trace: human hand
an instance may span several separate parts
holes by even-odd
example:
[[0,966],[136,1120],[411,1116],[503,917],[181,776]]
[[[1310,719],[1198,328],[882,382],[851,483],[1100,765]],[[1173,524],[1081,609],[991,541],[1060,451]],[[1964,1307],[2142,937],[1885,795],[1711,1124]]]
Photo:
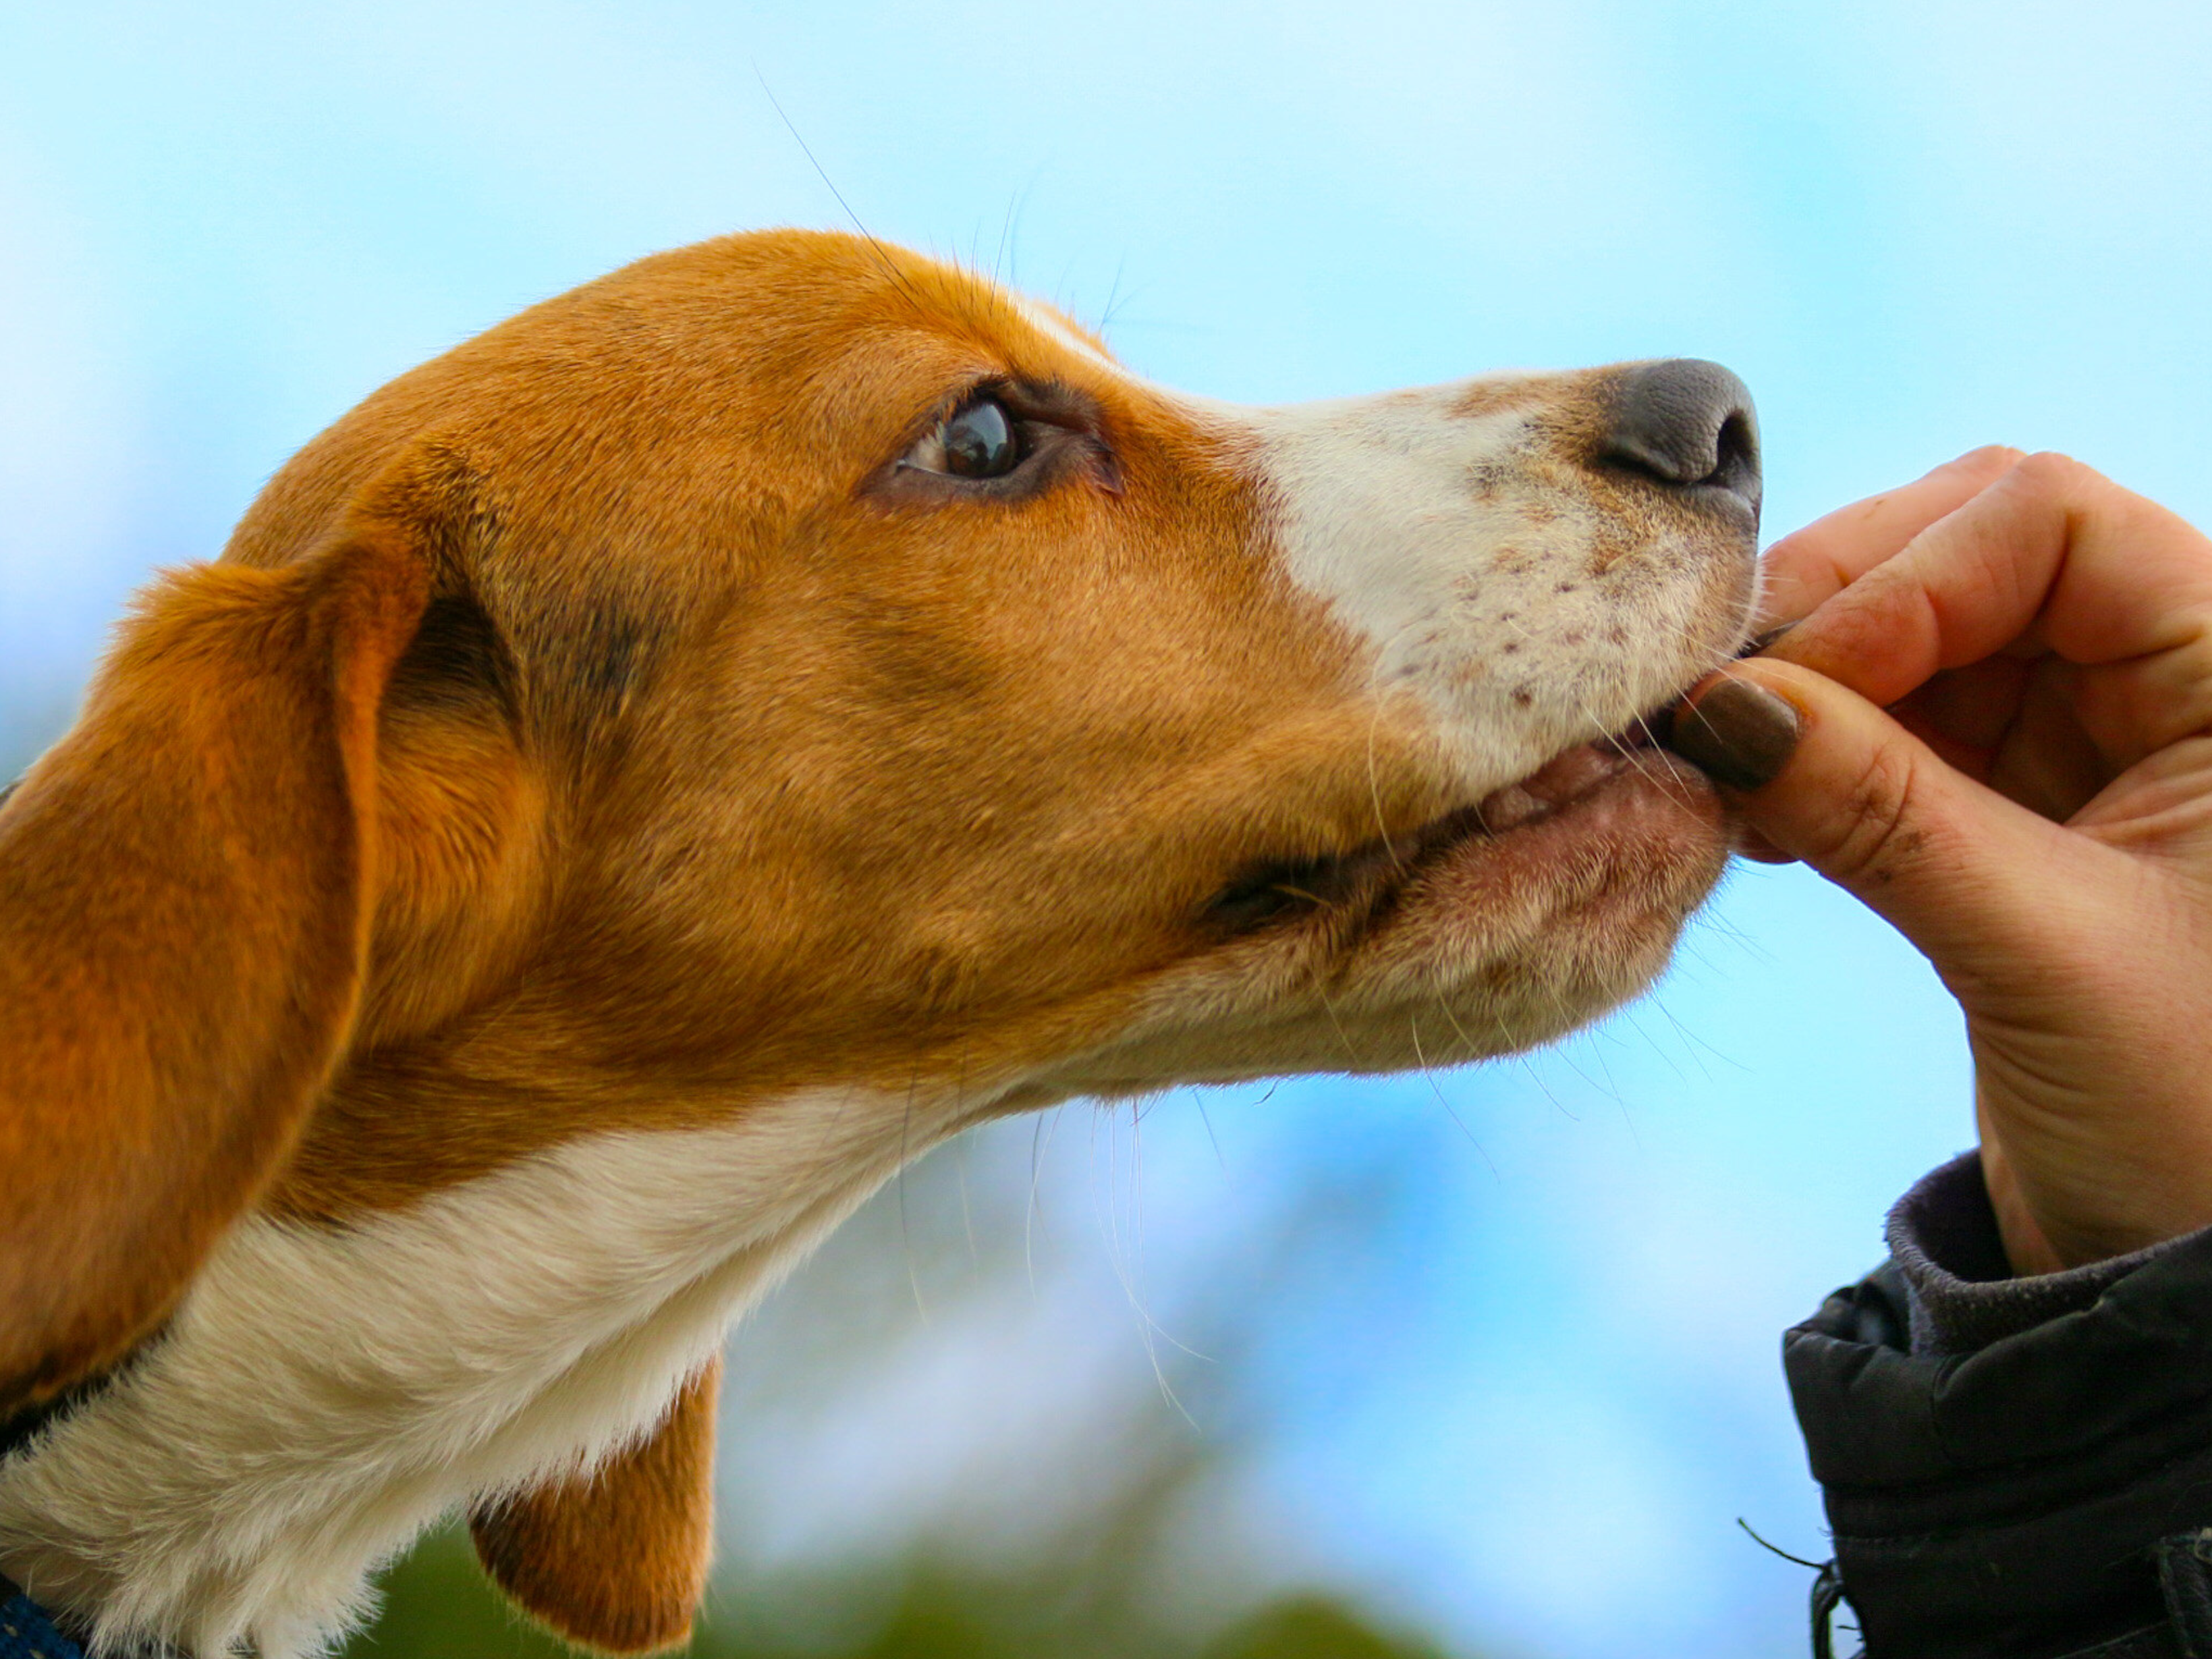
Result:
[[1972,1052],[1984,1174],[2014,1271],[2038,1273],[2112,1256],[2212,1223],[2212,542],[2172,514],[2066,458],[1986,449],[1816,522],[1769,551],[1766,625],[1798,621],[1765,655],[1740,663],[1699,686],[1676,717],[1676,746],[1730,782],[1752,855],[1802,860],[1891,920],[1926,953],[1964,1010]]

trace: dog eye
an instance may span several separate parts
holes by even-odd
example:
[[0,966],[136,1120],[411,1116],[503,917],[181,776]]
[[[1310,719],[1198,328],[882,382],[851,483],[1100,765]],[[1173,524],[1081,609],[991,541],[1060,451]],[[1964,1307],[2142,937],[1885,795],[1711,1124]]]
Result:
[[1025,456],[1019,428],[1000,401],[985,398],[969,404],[946,420],[907,458],[908,465],[967,478],[994,478],[1012,472]]

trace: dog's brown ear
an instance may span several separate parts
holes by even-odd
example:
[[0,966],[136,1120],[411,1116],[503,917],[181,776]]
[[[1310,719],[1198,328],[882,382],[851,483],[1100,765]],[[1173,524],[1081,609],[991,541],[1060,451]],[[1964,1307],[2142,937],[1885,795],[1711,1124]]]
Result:
[[167,576],[144,596],[92,688],[82,718],[0,805],[0,1411],[41,1400],[114,1361],[165,1316],[217,1237],[280,1168],[344,1039],[360,992],[374,880],[377,717],[383,685],[421,619],[429,584],[422,535],[404,514],[361,521],[324,550],[277,569],[210,564]]
[[470,1521],[477,1552],[489,1576],[523,1610],[573,1643],[613,1653],[637,1653],[672,1647],[686,1641],[705,1583],[711,1549],[713,1449],[721,1363],[718,1358],[690,1380],[653,1433],[587,1474],[547,1484],[475,1512]]

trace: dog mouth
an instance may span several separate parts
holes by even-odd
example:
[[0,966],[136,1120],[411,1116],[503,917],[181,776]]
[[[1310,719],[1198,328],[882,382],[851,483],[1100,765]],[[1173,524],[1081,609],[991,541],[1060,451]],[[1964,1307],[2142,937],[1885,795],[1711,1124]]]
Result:
[[1640,718],[1619,732],[1565,750],[1534,772],[1405,834],[1370,840],[1342,854],[1265,863],[1254,867],[1217,893],[1206,907],[1206,921],[1231,934],[1254,932],[1324,913],[1376,918],[1420,874],[1470,844],[1525,836],[1572,811],[1627,773],[1661,770],[1678,781],[1684,769],[1662,750],[1668,711],[1662,709]]
[[[1218,891],[1204,908],[1208,926],[1231,937],[1291,926],[1303,919],[1328,917],[1365,924],[1379,921],[1421,876],[1457,855],[1493,842],[1502,853],[1510,842],[1534,841],[1553,822],[1568,817],[1614,786],[1638,783],[1670,792],[1679,803],[1711,792],[1704,775],[1668,747],[1681,690],[1613,733],[1568,748],[1526,776],[1406,833],[1373,839],[1342,853],[1257,864]],[[1770,634],[1747,641],[1734,655],[1753,655],[1772,641]]]

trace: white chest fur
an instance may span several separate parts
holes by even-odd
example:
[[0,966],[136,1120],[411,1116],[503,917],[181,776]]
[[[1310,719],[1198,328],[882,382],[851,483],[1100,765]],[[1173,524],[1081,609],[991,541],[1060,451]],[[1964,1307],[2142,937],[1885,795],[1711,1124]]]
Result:
[[656,1420],[680,1382],[717,1348],[729,1324],[898,1165],[954,1128],[948,1112],[905,1099],[830,1092],[782,1100],[715,1129],[605,1135],[574,1142],[342,1231],[250,1219],[223,1243],[161,1340],[119,1382],[0,1468],[0,1566],[51,1603],[92,1618],[100,1645],[155,1636],[206,1659],[251,1644],[262,1659],[310,1655],[366,1612],[368,1574],[434,1519],[470,1500],[598,1459]]

